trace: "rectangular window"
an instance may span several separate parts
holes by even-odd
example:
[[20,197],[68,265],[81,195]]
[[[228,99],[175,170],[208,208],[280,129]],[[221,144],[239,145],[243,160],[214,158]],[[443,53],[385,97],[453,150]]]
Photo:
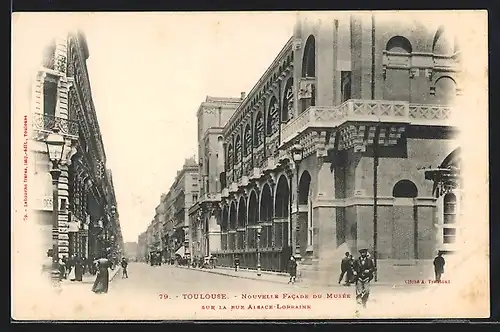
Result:
[[456,242],[456,228],[444,228],[443,231],[443,242],[446,244],[451,244]]
[[43,88],[44,107],[43,111],[45,116],[46,115],[51,116],[55,116],[56,111],[57,95],[57,83],[47,78],[46,79]]
[[351,71],[341,71],[341,102],[345,102],[347,100],[351,99]]
[[199,195],[195,194],[193,196],[193,203],[196,203],[198,200],[198,196]]

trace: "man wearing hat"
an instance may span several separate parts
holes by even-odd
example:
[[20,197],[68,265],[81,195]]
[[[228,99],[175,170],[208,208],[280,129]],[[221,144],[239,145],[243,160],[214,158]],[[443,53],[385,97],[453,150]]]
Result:
[[362,304],[365,308],[369,297],[370,291],[370,283],[373,278],[374,274],[375,267],[372,258],[368,257],[368,249],[364,248],[359,250],[360,256],[354,263],[354,270],[353,272],[356,285],[356,300],[359,308]]

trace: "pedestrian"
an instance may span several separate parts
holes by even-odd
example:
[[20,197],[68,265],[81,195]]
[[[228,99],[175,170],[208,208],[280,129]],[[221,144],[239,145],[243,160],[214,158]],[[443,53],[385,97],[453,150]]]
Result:
[[345,252],[345,257],[341,260],[341,264],[340,269],[341,267],[341,272],[339,277],[338,284],[341,284],[342,280],[343,280],[345,275],[347,274],[346,279],[345,286],[348,286],[350,281],[349,278],[349,270],[351,269],[350,260],[350,254],[349,252]]
[[107,293],[109,285],[109,273],[108,269],[111,264],[110,260],[103,255],[103,257],[95,261],[94,260],[94,264],[97,268],[97,276],[93,285],[92,291],[97,294]]
[[240,259],[238,255],[237,254],[234,260],[235,272],[237,272],[240,265]]
[[59,258],[58,262],[59,272],[59,280],[66,279],[66,266],[64,256],[63,258]]
[[370,283],[373,278],[375,268],[373,260],[367,256],[368,249],[359,249],[360,257],[355,261],[353,274],[355,279],[356,285],[356,300],[357,304],[356,315],[360,314],[359,313],[359,309],[362,305],[365,309],[370,293]]
[[445,260],[443,256],[442,258],[443,252],[439,251],[433,262],[435,274],[435,281],[439,282],[441,279],[441,277],[444,272]]
[[122,257],[121,265],[122,269],[122,278],[128,278],[128,273],[127,269],[128,263],[126,258],[124,257]]
[[354,283],[355,282],[354,277],[353,270],[354,272],[354,266],[355,262],[353,256],[351,255],[349,255],[349,265],[350,267],[348,271],[347,276],[349,284],[349,285]]
[[287,269],[289,274],[290,278],[288,283],[294,284],[296,280],[297,268],[297,263],[294,256],[292,255],[289,260]]
[[81,258],[77,255],[75,258],[74,269],[75,277],[75,281],[82,281],[83,277],[84,268],[83,267],[83,262]]

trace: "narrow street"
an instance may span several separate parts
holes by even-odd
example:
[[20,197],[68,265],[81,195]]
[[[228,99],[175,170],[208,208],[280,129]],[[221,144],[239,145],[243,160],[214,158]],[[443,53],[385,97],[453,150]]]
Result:
[[[91,292],[92,283],[71,284],[61,295],[70,305],[65,308],[73,319],[143,319],[174,320],[178,318],[207,319],[249,319],[266,317],[270,319],[290,318],[303,319],[354,318],[355,306],[355,287],[338,286],[321,289],[310,289],[299,284],[292,285],[225,276],[206,272],[202,270],[166,265],[152,267],[144,263],[130,263],[129,268],[129,278],[122,279],[120,271],[110,284],[108,294],[98,295]],[[385,286],[373,286],[371,292],[369,307],[361,313],[361,317],[389,317],[400,311],[406,315],[418,311],[414,304],[422,304],[426,296],[425,292],[422,288],[410,286],[404,289]],[[314,294],[321,295],[321,298],[313,298]],[[422,299],[415,302],[417,296]]]

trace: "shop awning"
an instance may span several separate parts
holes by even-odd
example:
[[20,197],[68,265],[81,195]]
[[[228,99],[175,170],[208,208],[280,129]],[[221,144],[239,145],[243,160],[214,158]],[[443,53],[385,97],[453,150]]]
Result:
[[184,246],[181,246],[175,253],[175,255],[180,255],[182,257],[186,256],[185,255],[185,250]]

